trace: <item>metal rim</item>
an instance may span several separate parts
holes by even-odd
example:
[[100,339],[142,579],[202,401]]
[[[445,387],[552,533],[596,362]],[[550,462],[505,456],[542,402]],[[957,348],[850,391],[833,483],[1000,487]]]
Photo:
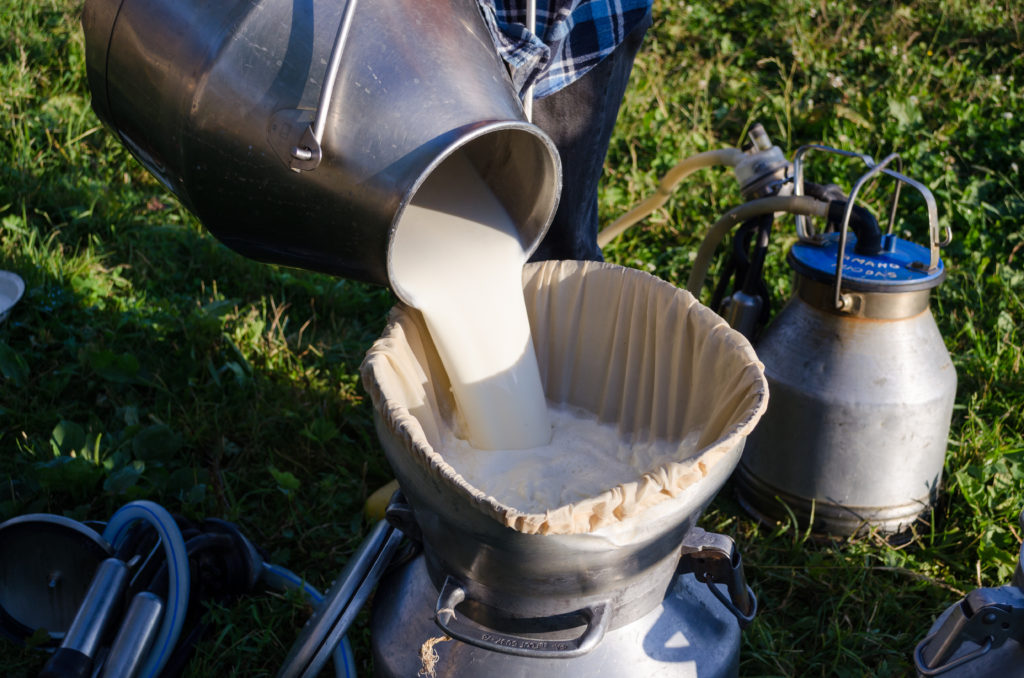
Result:
[[[25,289],[25,285],[23,279],[15,273],[4,270],[0,270],[0,321],[6,318],[9,312],[19,301],[22,297]],[[9,289],[10,294],[6,293]]]
[[811,498],[797,496],[770,485],[755,476],[741,461],[735,472],[735,490],[738,501],[744,509],[759,522],[765,525],[773,525],[787,517],[794,518],[801,527],[806,527],[809,520],[813,520],[812,529],[816,533],[842,537],[860,535],[876,529],[881,534],[895,535],[906,531],[916,519],[930,509],[932,498],[928,497],[894,506],[874,507],[847,506]]
[[[22,602],[20,609],[17,598],[36,602],[57,599],[61,608],[76,609],[96,569],[102,561],[113,555],[113,547],[92,529],[66,517],[49,514],[28,514],[11,519],[0,525],[0,627],[7,634],[20,640],[36,631],[47,612],[45,604],[39,604],[40,615],[25,617]],[[48,551],[43,555],[44,559],[52,559],[54,567],[38,576],[39,586],[26,591],[24,576],[18,566],[24,567],[24,556],[34,542],[38,543],[40,539],[46,540]],[[50,590],[59,587],[60,579],[54,579],[54,572],[59,576],[61,567],[74,572],[85,586],[69,585],[54,593]],[[67,628],[61,623],[62,628],[46,628],[52,642],[62,638]],[[65,621],[70,626],[73,615]]]

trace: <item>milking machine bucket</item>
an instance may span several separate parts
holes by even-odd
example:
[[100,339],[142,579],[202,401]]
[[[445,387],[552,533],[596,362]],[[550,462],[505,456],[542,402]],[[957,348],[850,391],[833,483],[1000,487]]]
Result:
[[[1011,584],[1001,587],[976,589],[944,611],[933,624],[925,638],[919,642],[914,652],[914,661],[920,677],[942,676],[948,678],[989,678],[995,676],[1020,676],[1024,662],[1024,547],[1022,547],[1014,576]],[[1018,520],[1024,529],[1024,512]]]
[[474,0],[307,1],[87,0],[83,11],[88,77],[95,112],[143,164],[226,245],[249,257],[379,284],[388,284],[388,251],[394,224],[421,183],[444,158],[460,148],[511,215],[530,251],[540,240],[554,212],[560,190],[560,167],[557,152],[545,134],[528,122]]
[[[772,394],[765,416],[751,435],[736,473],[740,503],[757,518],[770,522],[793,516],[831,534],[848,535],[870,527],[883,532],[900,532],[931,505],[939,486],[956,388],[956,373],[928,305],[931,290],[941,284],[946,272],[938,251],[952,240],[948,228],[940,234],[936,202],[926,186],[888,167],[899,157],[894,153],[877,163],[868,155],[817,145],[803,146],[789,163],[758,123],[753,126],[745,150],[726,148],[690,156],[667,173],[652,196],[605,229],[598,238],[603,245],[664,203],[675,184],[695,170],[714,165],[732,166],[745,202],[722,215],[708,230],[694,260],[686,288],[699,297],[716,247],[739,223],[730,258],[709,302],[734,328],[753,340]],[[778,315],[772,319],[770,291],[762,275],[776,216],[794,214],[798,240],[787,255],[794,279],[792,297]],[[804,158],[811,150],[832,153],[862,161],[867,169],[847,195],[838,185],[804,182]],[[896,236],[895,230],[902,184],[916,189],[922,196],[929,226],[927,248]],[[879,175],[896,180],[887,229],[882,229],[871,212],[856,201],[862,188]],[[816,232],[808,217],[824,220],[826,228]]]
[[[876,164],[864,156],[843,152],[864,159],[870,169],[858,179],[847,200],[829,200],[826,220],[836,231],[816,233],[805,219],[797,217],[798,240],[787,257],[794,274],[793,296],[756,343],[757,354],[764,363],[771,394],[768,410],[750,440],[737,472],[740,502],[757,517],[782,520],[792,511],[799,521],[833,534],[848,535],[871,527],[883,532],[899,532],[930,507],[939,487],[956,388],[956,373],[929,307],[929,295],[946,277],[938,249],[950,239],[940,237],[935,199],[923,185],[887,168],[895,154]],[[900,183],[907,183],[922,193],[929,223],[929,246],[924,247],[894,235]],[[882,173],[898,180],[888,230],[882,229],[869,211],[856,203],[864,184]],[[803,156],[810,150],[840,151],[816,146],[800,148],[795,157],[795,194],[803,194]]]

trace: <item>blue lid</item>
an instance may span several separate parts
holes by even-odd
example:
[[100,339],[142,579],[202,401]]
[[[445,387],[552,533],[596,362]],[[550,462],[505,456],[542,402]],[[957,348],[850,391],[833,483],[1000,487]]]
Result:
[[[843,262],[843,275],[842,286],[852,290],[890,292],[913,291],[935,287],[943,281],[946,273],[943,262],[939,260],[936,270],[927,271],[931,251],[924,246],[889,235],[883,236],[883,251],[876,255],[867,256],[855,253],[856,235],[848,232]],[[823,234],[822,243],[797,242],[789,252],[789,262],[795,271],[817,281],[834,284],[839,240],[839,233]]]

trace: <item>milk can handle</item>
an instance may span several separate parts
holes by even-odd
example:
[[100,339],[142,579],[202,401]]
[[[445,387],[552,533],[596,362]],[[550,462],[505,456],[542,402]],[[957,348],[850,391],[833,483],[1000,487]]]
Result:
[[[848,151],[818,144],[810,144],[798,148],[794,155],[793,164],[794,170],[794,196],[804,196],[804,163],[803,156],[812,150],[822,151],[859,159],[870,169],[881,166],[881,172],[898,180],[890,207],[888,234],[893,232],[900,193],[901,184],[905,183],[921,193],[926,203],[929,221],[929,234],[931,259],[930,266],[933,270],[937,264],[938,249],[948,246],[952,241],[952,232],[949,226],[945,226],[940,238],[936,201],[930,190],[919,182],[899,172],[883,167],[894,157],[900,163],[899,154],[892,154],[880,163],[876,163],[872,157],[866,154]],[[807,216],[796,214],[795,218],[797,235],[803,242],[813,242],[820,236],[813,231]]]
[[[676,571],[676,575],[693,574],[697,580],[706,584],[711,592],[737,619],[741,629],[747,628],[757,614],[758,602],[754,593],[747,583],[741,557],[733,539],[725,535],[709,532],[695,526],[686,535],[681,546],[680,558]],[[725,584],[728,594],[721,592],[718,584]]]
[[[834,298],[834,307],[840,311],[847,305],[841,294],[842,269],[849,224],[858,194],[865,184],[880,172],[896,178],[899,182],[906,183],[919,191],[925,200],[929,221],[930,260],[926,270],[930,273],[938,270],[939,260],[939,248],[948,245],[952,238],[950,228],[946,228],[945,238],[940,242],[936,200],[930,190],[922,184],[900,173],[887,169],[885,167],[900,156],[896,153],[892,153],[880,162],[873,166],[855,182],[846,205],[840,230],[840,236],[837,256]],[[888,231],[891,233],[895,219],[896,204],[894,200]]]
[[569,614],[582,616],[587,622],[586,629],[575,639],[550,641],[501,633],[463,620],[456,615],[455,608],[467,599],[466,591],[453,577],[447,576],[435,610],[435,621],[440,628],[451,637],[484,649],[512,655],[536,658],[568,658],[580,656],[594,649],[602,640],[608,628],[611,616],[606,602],[598,603],[581,609]]
[[[953,606],[939,628],[920,642],[914,650],[914,659],[917,670],[922,676],[936,676],[975,659],[1004,644],[1007,640],[1021,638],[1024,627],[1024,592],[1015,586],[1005,586],[996,588],[983,588],[974,590]],[[973,643],[979,647],[959,657],[953,658],[965,641]]]
[[347,0],[335,39],[318,102],[314,120],[305,130],[297,145],[291,149],[292,159],[290,166],[293,171],[313,170],[320,164],[322,156],[321,144],[342,55],[352,23],[357,0]]
[[[794,156],[794,196],[804,195],[803,157],[809,150],[818,150],[861,159],[869,169],[866,173],[859,177],[850,193],[844,213],[837,256],[834,305],[837,310],[842,310],[846,304],[841,294],[842,266],[847,236],[847,229],[858,194],[865,183],[881,172],[898,180],[890,209],[888,233],[893,233],[901,184],[905,183],[918,191],[924,199],[929,220],[929,260],[926,271],[933,272],[937,270],[939,262],[939,250],[952,242],[952,232],[949,226],[940,234],[937,205],[934,196],[925,185],[899,172],[886,168],[894,160],[900,161],[898,153],[892,153],[877,164],[871,156],[816,144],[799,147]],[[813,232],[806,217],[796,214],[796,228],[798,236],[803,242],[814,242],[819,236]]]

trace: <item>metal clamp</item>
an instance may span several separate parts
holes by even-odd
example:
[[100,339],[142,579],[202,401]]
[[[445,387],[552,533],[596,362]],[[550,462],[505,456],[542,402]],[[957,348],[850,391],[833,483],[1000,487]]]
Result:
[[[974,590],[954,606],[937,631],[923,639],[915,648],[914,659],[917,670],[922,676],[935,676],[972,661],[1001,645],[1010,638],[1024,640],[1024,591],[1011,585],[997,588],[985,588]],[[951,658],[966,640],[978,644],[979,648],[954,659]]]
[[357,0],[347,0],[332,50],[320,95],[314,120],[304,131],[297,145],[291,149],[292,160],[289,167],[296,172],[313,170],[320,164],[322,157],[321,145],[324,131],[344,47],[351,27]]
[[[711,591],[736,617],[741,628],[747,627],[757,614],[757,599],[746,580],[741,557],[733,539],[724,535],[708,532],[696,526],[683,539],[681,559],[677,569],[677,574],[694,574],[698,581],[706,583]],[[724,584],[728,593],[728,597],[719,589],[718,584]]]
[[586,629],[576,638],[564,640],[550,640],[506,634],[458,619],[455,610],[458,605],[467,600],[466,589],[451,576],[447,576],[435,608],[435,623],[448,635],[469,644],[485,649],[511,655],[536,658],[572,658],[588,653],[600,643],[609,627],[611,616],[607,602],[594,604],[559,617],[581,616],[586,622]]

